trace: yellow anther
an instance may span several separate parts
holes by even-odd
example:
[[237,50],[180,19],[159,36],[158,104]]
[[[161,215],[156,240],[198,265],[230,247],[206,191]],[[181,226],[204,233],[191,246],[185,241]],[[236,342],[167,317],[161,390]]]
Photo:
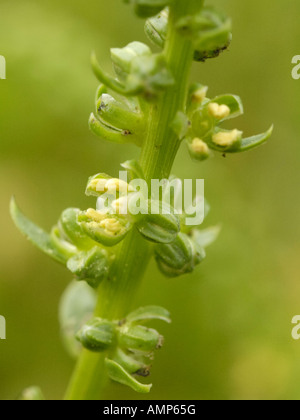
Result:
[[97,210],[91,208],[86,211],[86,216],[94,221],[94,222],[99,223],[106,217],[105,213],[97,211]]
[[190,146],[191,151],[195,153],[195,154],[208,155],[209,153],[209,149],[206,143],[202,140],[198,138],[195,138],[192,142]]
[[106,188],[107,179],[93,179],[90,183],[89,188],[93,190],[93,191],[100,192],[105,192]]
[[212,140],[216,145],[224,147],[229,147],[241,139],[242,133],[242,132],[236,129],[233,130],[228,132],[220,132],[216,134],[213,135]]
[[210,103],[208,106],[208,111],[210,115],[217,119],[223,119],[229,116],[231,111],[230,112],[230,108],[226,105],[220,105],[217,103]]
[[206,97],[206,93],[207,95],[208,88],[204,86],[204,87],[201,88],[195,91],[192,95],[192,101],[196,103],[197,103],[201,104]]
[[101,221],[100,226],[102,228],[104,228],[106,234],[110,235],[114,235],[122,233],[124,230],[124,228],[119,221],[113,218],[111,219],[106,219]]
[[128,183],[122,180],[115,178],[111,179],[106,182],[105,188],[107,192],[112,192],[116,191],[122,193],[127,193],[127,192],[132,190]]

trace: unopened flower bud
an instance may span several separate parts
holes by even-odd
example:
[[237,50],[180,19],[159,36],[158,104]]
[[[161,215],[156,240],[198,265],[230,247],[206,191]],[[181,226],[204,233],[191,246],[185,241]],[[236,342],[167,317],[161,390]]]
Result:
[[208,145],[202,140],[198,138],[195,138],[189,145],[189,150],[192,157],[198,160],[203,161],[207,159],[210,155],[210,151]]
[[148,353],[153,351],[158,348],[162,347],[163,341],[163,337],[155,330],[147,328],[143,326],[138,325],[133,326],[129,326],[126,324],[119,330],[119,334],[118,341],[120,346],[126,349]]
[[220,120],[225,118],[229,116],[230,114],[230,108],[226,105],[222,104],[222,105],[217,104],[219,103],[211,102],[208,106],[208,111],[211,116],[216,119]]
[[75,274],[78,280],[85,280],[90,286],[95,288],[99,286],[100,282],[107,278],[109,267],[109,263],[107,253],[105,250],[97,246],[88,251],[83,251],[78,253],[68,260],[67,264],[67,268],[74,274]]
[[212,138],[213,143],[217,145],[218,146],[226,148],[230,148],[234,145],[240,142],[242,138],[242,132],[236,129],[235,129],[231,131],[221,131],[213,135]]
[[90,177],[86,189],[86,195],[90,195],[99,197],[105,193],[116,195],[117,193],[121,195],[129,192],[133,192],[134,190],[126,181],[116,178],[112,178],[105,174],[97,174],[97,175]]
[[176,237],[180,230],[180,220],[178,215],[174,214],[174,210],[169,206],[164,203],[154,200],[149,200],[148,205],[149,210],[149,214],[142,216],[141,220],[136,224],[137,228],[142,235],[148,240],[157,243],[169,243],[173,241]]
[[168,27],[169,9],[163,9],[158,15],[151,18],[146,21],[145,28],[145,32],[149,39],[156,45],[161,48],[163,48],[167,37]]
[[95,318],[84,325],[82,329],[77,333],[76,337],[81,343],[84,347],[91,351],[96,352],[101,352],[107,350],[111,348],[115,345],[116,337],[115,329],[114,325],[110,322],[99,318]]
[[150,56],[152,52],[148,46],[143,43],[135,41],[129,44],[123,48],[115,48],[111,49],[111,56],[115,71],[119,78],[124,81],[127,77],[131,70],[131,64],[133,60],[137,57],[142,56]]
[[205,251],[186,234],[180,233],[174,242],[170,244],[165,244],[157,245],[155,252],[157,264],[162,273],[169,277],[175,277],[192,272],[196,266],[205,258]]
[[110,215],[105,212],[99,211],[92,209],[87,209],[89,210],[79,213],[78,220],[82,228],[87,235],[91,237],[95,241],[107,246],[113,246],[120,242],[126,235],[131,228],[131,224],[124,218],[123,218],[118,215]]

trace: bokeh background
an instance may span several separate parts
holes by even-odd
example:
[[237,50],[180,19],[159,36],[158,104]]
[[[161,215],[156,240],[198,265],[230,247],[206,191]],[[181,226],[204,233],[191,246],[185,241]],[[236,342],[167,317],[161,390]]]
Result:
[[[300,180],[300,83],[291,78],[291,58],[300,52],[299,0],[248,1],[230,0],[209,0],[233,17],[234,36],[231,48],[218,59],[202,64],[195,64],[191,78],[209,86],[211,96],[223,93],[237,93],[243,98],[246,113],[235,123],[249,135],[266,130],[274,122],[275,133],[267,145],[248,154],[216,158],[203,164],[191,163],[186,148],[182,147],[173,170],[178,176],[206,178],[206,196],[212,207],[208,223],[222,223],[221,237],[209,250],[207,259],[194,275],[172,280],[163,279],[152,262],[135,304],[161,304],[173,312],[172,326],[161,327],[166,337],[165,348],[156,356],[152,376],[154,387],[148,399],[298,399],[300,395],[300,343],[291,339],[292,316],[300,314],[300,210],[299,186]],[[70,280],[69,274],[29,244],[14,227],[8,212],[9,198],[14,194],[25,213],[48,230],[64,208],[72,206],[85,208],[92,203],[83,195],[87,177],[100,171],[118,174],[120,161],[139,156],[134,146],[118,146],[100,141],[88,131],[87,120],[92,109],[97,82],[90,68],[89,59],[91,50],[95,50],[106,68],[110,68],[108,48],[122,46],[133,40],[146,41],[142,23],[122,1],[76,0],[0,0],[0,53],[7,59],[7,81],[0,80],[0,230],[0,313],[7,319],[7,341],[0,341],[0,399],[14,399],[22,389],[30,385],[39,385],[50,400],[62,397],[74,365],[61,344],[57,315],[58,299]],[[139,395],[113,383],[105,394],[108,399],[137,399]]]

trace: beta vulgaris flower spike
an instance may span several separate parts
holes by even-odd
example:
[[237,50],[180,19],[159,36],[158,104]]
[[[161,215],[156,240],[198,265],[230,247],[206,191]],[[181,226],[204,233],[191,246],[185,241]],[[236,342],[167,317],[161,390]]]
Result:
[[[204,6],[204,0],[124,0],[140,18],[146,18],[145,31],[151,43],[161,50],[155,52],[146,44],[136,41],[120,48],[111,48],[111,57],[114,76],[104,72],[93,52],[92,57],[92,68],[100,84],[96,93],[95,108],[89,119],[90,130],[101,139],[120,144],[130,143],[142,149],[139,160],[128,160],[121,165],[127,175],[127,180],[100,173],[89,177],[85,193],[96,200],[94,208],[69,208],[64,210],[49,233],[37,226],[23,214],[13,198],[10,207],[11,215],[17,227],[38,248],[68,269],[75,280],[68,287],[61,300],[59,316],[63,341],[69,354],[79,360],[66,394],[65,399],[99,399],[105,376],[140,393],[149,393],[151,386],[140,382],[136,378],[149,376],[154,351],[162,346],[163,340],[159,332],[144,325],[148,320],[162,320],[170,323],[170,315],[165,309],[154,306],[141,308],[129,314],[133,299],[151,256],[155,259],[158,268],[165,277],[170,278],[186,275],[196,270],[206,256],[208,246],[215,241],[220,231],[219,227],[200,229],[199,223],[208,215],[209,206],[205,201],[203,218],[192,227],[185,222],[188,211],[181,213],[177,207],[169,204],[170,191],[164,191],[161,196],[155,197],[138,187],[141,179],[149,188],[153,179],[175,179],[169,175],[180,144],[184,141],[192,158],[202,162],[217,153],[228,154],[246,151],[265,143],[272,133],[272,127],[264,133],[247,138],[238,127],[227,129],[226,122],[244,113],[241,98],[231,94],[220,95],[211,99],[207,96],[208,87],[199,83],[189,84],[189,74],[193,61],[202,63],[228,49],[232,40],[231,20],[214,9]],[[37,386],[24,391],[20,399],[43,399],[43,395]],[[203,203],[204,197],[196,196],[194,203],[197,209]]]

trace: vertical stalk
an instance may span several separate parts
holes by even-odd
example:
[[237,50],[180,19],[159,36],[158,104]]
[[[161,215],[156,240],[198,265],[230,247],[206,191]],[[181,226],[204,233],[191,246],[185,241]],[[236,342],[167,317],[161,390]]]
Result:
[[[174,0],[170,9],[170,16],[169,31],[164,51],[165,58],[168,66],[173,75],[175,82],[173,86],[167,89],[151,107],[148,120],[148,134],[142,149],[140,161],[148,183],[153,179],[161,179],[169,176],[176,154],[180,145],[180,141],[170,126],[177,112],[184,111],[185,106],[189,75],[193,59],[193,46],[191,41],[183,38],[176,30],[175,24],[178,17],[193,13],[202,7],[202,0]],[[110,277],[99,289],[97,306],[95,312],[95,316],[112,320],[124,318],[131,306],[134,296],[143,276],[150,258],[151,245],[144,240],[138,232],[133,230],[123,242],[118,255],[114,263]],[[76,367],[66,395],[66,399],[74,400],[99,399],[103,387],[106,381],[106,374],[104,368],[105,354],[101,353],[96,354],[83,350]]]

